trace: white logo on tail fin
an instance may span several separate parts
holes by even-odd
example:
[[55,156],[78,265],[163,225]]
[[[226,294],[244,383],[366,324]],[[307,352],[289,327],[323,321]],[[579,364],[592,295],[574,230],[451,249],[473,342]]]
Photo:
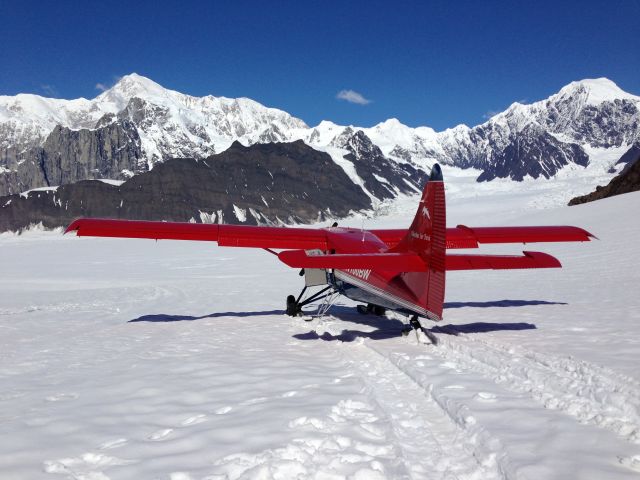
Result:
[[422,212],[423,216],[424,216],[429,220],[431,220],[430,215],[430,211],[429,213],[428,207],[424,206],[422,208]]

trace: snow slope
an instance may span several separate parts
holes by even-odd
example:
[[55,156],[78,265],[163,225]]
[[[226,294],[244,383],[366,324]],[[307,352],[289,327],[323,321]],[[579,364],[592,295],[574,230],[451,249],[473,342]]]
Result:
[[[565,267],[561,270],[510,272],[457,272],[449,275],[445,319],[435,330],[441,344],[435,347],[398,334],[403,320],[357,315],[349,301],[341,301],[329,318],[309,323],[282,315],[285,296],[300,289],[300,278],[263,251],[223,249],[209,243],[80,238],[36,231],[20,236],[0,234],[0,331],[0,476],[4,479],[235,479],[239,478],[398,479],[638,479],[640,468],[640,306],[636,288],[640,279],[638,246],[640,193],[628,194],[585,205],[530,212],[541,191],[503,192],[491,196],[469,190],[462,173],[448,182],[449,224],[574,224],[594,232],[601,240],[585,244],[525,246],[557,255]],[[417,201],[407,197],[388,207],[388,216],[366,221],[365,227],[408,225]],[[491,249],[507,253],[523,249],[516,247]]]

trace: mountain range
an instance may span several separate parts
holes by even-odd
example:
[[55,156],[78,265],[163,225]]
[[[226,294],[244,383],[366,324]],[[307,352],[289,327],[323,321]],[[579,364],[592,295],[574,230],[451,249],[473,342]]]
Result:
[[[339,169],[330,169],[331,181],[341,185],[345,174],[352,191],[356,191],[353,204],[345,204],[346,210],[375,208],[380,202],[419,190],[425,174],[433,162],[463,169],[474,169],[480,182],[502,178],[520,181],[530,178],[551,178],[566,170],[571,175],[587,174],[609,179],[624,167],[625,152],[637,149],[640,142],[640,97],[626,93],[606,78],[584,80],[571,83],[549,98],[530,104],[515,103],[476,127],[461,125],[438,133],[429,127],[411,128],[392,118],[373,127],[341,126],[326,120],[313,127],[281,110],[266,107],[248,98],[195,97],[167,89],[143,76],[132,74],[121,78],[114,86],[93,99],[61,100],[26,94],[0,97],[0,195],[14,195],[37,188],[56,187],[90,179],[127,180],[154,170],[160,164],[176,158],[188,158],[198,161],[214,159],[234,145],[248,147],[241,155],[247,158],[265,153],[251,151],[253,145],[302,143],[290,148],[307,158],[313,151],[326,154]],[[291,211],[292,219],[309,222],[333,207],[316,202],[307,214]],[[282,218],[283,212],[273,202],[256,213],[267,219]],[[242,199],[249,192],[240,190],[228,201],[247,212]],[[242,182],[241,173],[236,172],[233,182]]]

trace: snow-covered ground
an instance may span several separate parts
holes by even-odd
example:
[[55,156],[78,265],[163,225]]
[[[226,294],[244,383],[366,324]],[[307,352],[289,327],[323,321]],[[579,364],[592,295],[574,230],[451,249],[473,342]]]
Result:
[[[523,249],[547,251],[562,260],[563,270],[507,272],[453,272],[448,276],[446,317],[437,330],[439,346],[417,343],[415,336],[400,337],[401,319],[357,315],[350,301],[342,300],[327,319],[308,322],[283,316],[284,296],[299,291],[301,278],[264,251],[220,248],[211,243],[79,238],[44,231],[0,237],[0,479],[35,479],[319,479],[620,479],[640,476],[640,276],[640,192],[580,206],[535,210],[548,192],[542,186],[535,190],[488,191],[461,174],[449,183],[449,225],[536,224],[572,224],[588,229],[601,240],[583,244],[529,245]],[[408,225],[415,206],[416,198],[397,201],[382,218],[365,220],[365,228]],[[509,253],[523,250],[521,245],[484,250]]]

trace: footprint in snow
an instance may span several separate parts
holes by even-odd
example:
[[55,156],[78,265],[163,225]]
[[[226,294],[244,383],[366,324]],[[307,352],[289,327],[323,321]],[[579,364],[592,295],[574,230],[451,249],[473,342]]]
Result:
[[159,430],[155,432],[149,436],[147,438],[152,441],[159,441],[163,440],[174,431],[170,427],[169,429],[165,429]]
[[53,402],[66,401],[74,400],[78,398],[78,395],[74,393],[60,393],[58,394],[57,394],[45,397],[45,400],[49,402]]
[[260,397],[256,398],[250,399],[241,403],[239,404],[243,406],[248,406],[266,402],[269,399],[266,397]]
[[488,403],[492,402],[496,402],[496,395],[492,393],[486,392],[480,392],[475,395],[475,399],[476,399],[483,402],[488,402]]
[[170,480],[192,480],[192,478],[188,473],[182,472],[174,472],[170,474]]
[[101,450],[106,450],[118,448],[125,445],[128,441],[128,440],[124,438],[120,438],[118,439],[106,442],[97,447]]
[[619,463],[633,470],[640,472],[640,454],[632,457],[618,457]]
[[203,414],[199,414],[188,418],[181,422],[181,426],[186,426],[198,424],[207,421],[206,417],[207,416]]
[[450,362],[446,361],[448,362],[444,362],[439,365],[440,367],[447,368],[455,369],[459,366],[458,365],[452,362]]
[[125,460],[97,453],[89,452],[78,457],[72,458],[66,458],[49,461],[45,461],[43,466],[46,473],[69,475],[69,478],[102,480],[108,478],[103,474],[101,470],[106,467],[128,465],[136,462],[129,460]]
[[454,384],[453,385],[449,385],[443,388],[447,389],[462,390],[466,388],[462,385],[458,385]]

